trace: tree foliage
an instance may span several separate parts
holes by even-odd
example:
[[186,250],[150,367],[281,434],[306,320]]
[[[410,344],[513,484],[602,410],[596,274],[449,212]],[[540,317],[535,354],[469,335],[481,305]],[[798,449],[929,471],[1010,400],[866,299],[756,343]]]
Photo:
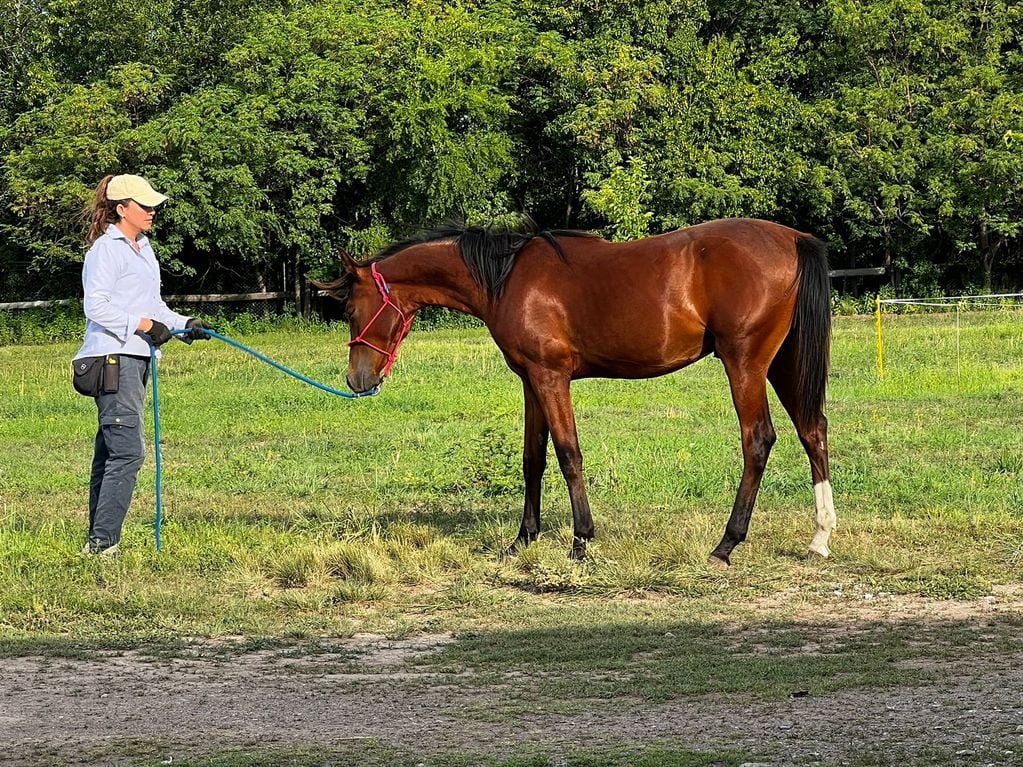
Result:
[[887,265],[897,288],[916,291],[1021,286],[1023,207],[1023,5],[1002,0],[823,0],[812,4],[645,0],[521,0],[293,0],[0,0],[0,297],[73,296],[83,253],[81,212],[98,180],[107,173],[142,172],[170,196],[156,235],[172,286],[253,290],[333,271],[338,247],[360,255],[419,228],[450,218],[488,223],[525,212],[543,226],[592,228],[622,240],[723,216],[764,216],[821,234],[832,242],[836,266]]

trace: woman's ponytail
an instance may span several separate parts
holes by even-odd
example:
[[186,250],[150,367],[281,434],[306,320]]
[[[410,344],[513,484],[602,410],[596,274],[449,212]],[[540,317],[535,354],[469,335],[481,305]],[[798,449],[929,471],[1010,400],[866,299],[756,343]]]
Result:
[[116,208],[120,201],[111,201],[107,199],[107,186],[114,175],[107,175],[101,181],[95,191],[94,200],[90,207],[85,210],[90,223],[87,239],[87,246],[91,246],[105,231],[109,223],[116,223],[118,219]]

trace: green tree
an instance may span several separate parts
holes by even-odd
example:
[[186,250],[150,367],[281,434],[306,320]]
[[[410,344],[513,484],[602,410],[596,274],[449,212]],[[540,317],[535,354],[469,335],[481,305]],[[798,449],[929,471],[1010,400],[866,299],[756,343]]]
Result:
[[935,202],[939,221],[953,241],[956,255],[970,267],[980,261],[983,290],[991,292],[995,263],[1008,255],[1014,241],[1023,231],[1023,151],[1005,138],[1023,130],[1023,53],[1022,49],[1023,7],[1015,3],[986,2],[956,5],[948,12],[960,35],[948,49],[948,63],[937,83],[938,96],[926,124],[931,159],[927,183]]
[[823,129],[821,136],[828,165],[833,169],[839,231],[852,242],[852,249],[872,255],[876,251],[896,287],[903,272],[913,267],[906,255],[915,252],[933,226],[926,186],[927,153],[924,122],[934,103],[933,73],[940,63],[940,46],[934,45],[954,32],[924,4],[913,0],[832,0],[827,7],[832,35],[826,55],[839,76],[833,87],[813,103]]
[[423,226],[451,217],[484,222],[529,212],[544,226],[596,228],[614,239],[632,238],[721,216],[762,216],[817,232],[834,242],[837,265],[886,263],[907,290],[1019,281],[1023,221],[1021,6],[1006,0],[924,3],[919,0],[830,0],[809,4],[723,0],[568,0],[381,0],[0,0],[0,294],[33,295],[45,285],[66,295],[77,281],[83,223],[78,213],[105,172],[142,172],[172,196],[156,233],[163,256],[180,280],[210,288],[274,287],[285,268],[297,285],[333,270],[338,246],[360,255]]
[[[172,198],[160,218],[161,254],[173,267],[193,274],[212,265],[225,287],[242,272],[263,285],[286,264],[300,285],[308,272],[332,263],[340,243],[359,253],[439,217],[495,217],[508,209],[506,180],[513,164],[513,142],[505,127],[510,113],[507,81],[514,70],[517,27],[507,15],[473,13],[470,6],[438,2],[368,4],[351,0],[300,3],[253,17],[243,38],[222,56],[217,82],[183,93],[178,90],[180,65],[163,70],[139,63],[103,65],[103,77],[88,84],[56,87],[43,106],[24,112],[17,121],[5,169],[16,217],[5,232],[29,254],[36,270],[77,263],[81,257],[81,225],[75,215],[103,172],[142,171]],[[102,34],[80,47],[106,45]]]
[[[11,127],[20,114],[44,101],[52,88],[54,77],[47,52],[49,40],[46,30],[45,17],[39,4],[25,0],[0,0],[0,163],[11,146]],[[13,209],[14,200],[9,186],[0,171],[0,297],[22,289],[25,296],[37,293],[25,278],[30,259],[21,247],[2,234],[12,224],[16,216]]]
[[645,143],[659,186],[653,205],[659,228],[685,226],[709,219],[728,216],[786,217],[783,205],[806,170],[795,142],[801,118],[800,102],[787,87],[774,81],[780,78],[776,64],[794,44],[794,39],[777,41],[785,47],[771,56],[751,56],[742,39],[715,36],[671,63],[671,84],[664,104],[645,131]]
[[695,18],[703,12],[701,3],[671,3],[658,0],[617,1],[595,5],[584,0],[565,3],[526,2],[519,13],[533,31],[519,77],[515,129],[522,151],[517,198],[545,224],[555,226],[604,226],[611,236],[636,236],[646,232],[649,215],[639,209],[644,203],[643,167],[647,160],[638,156],[644,123],[664,100],[663,60],[666,47],[689,45],[695,37]]
[[11,217],[1,225],[0,233],[26,255],[24,275],[37,275],[36,281],[56,280],[65,290],[78,279],[71,266],[81,260],[86,222],[84,212],[96,184],[103,172],[122,172],[121,160],[131,142],[132,112],[160,99],[164,83],[158,73],[142,65],[132,64],[110,69],[105,79],[87,86],[76,85],[65,87],[45,105],[19,115],[7,133],[7,141],[15,147],[8,155],[4,166],[5,198]]

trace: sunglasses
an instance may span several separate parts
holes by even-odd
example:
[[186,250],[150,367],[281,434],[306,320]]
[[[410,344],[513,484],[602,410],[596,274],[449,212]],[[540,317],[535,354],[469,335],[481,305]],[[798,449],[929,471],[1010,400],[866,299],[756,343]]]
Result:
[[118,204],[122,205],[126,205],[129,203],[133,203],[147,213],[152,213],[157,209],[153,206],[144,205],[138,202],[132,198],[129,198]]

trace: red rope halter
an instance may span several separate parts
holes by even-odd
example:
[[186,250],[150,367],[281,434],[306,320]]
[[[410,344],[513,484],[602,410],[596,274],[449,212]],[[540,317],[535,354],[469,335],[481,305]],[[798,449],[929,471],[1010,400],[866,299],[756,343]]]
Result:
[[[359,335],[348,343],[349,347],[361,344],[385,356],[387,360],[382,373],[384,377],[388,375],[396,360],[398,348],[410,330],[416,315],[407,316],[390,298],[390,289],[384,277],[378,272],[375,262],[371,266],[371,273],[382,299],[382,305],[362,330]],[[392,307],[398,314],[403,323],[402,328],[390,352],[364,338],[368,330],[388,306]]]

